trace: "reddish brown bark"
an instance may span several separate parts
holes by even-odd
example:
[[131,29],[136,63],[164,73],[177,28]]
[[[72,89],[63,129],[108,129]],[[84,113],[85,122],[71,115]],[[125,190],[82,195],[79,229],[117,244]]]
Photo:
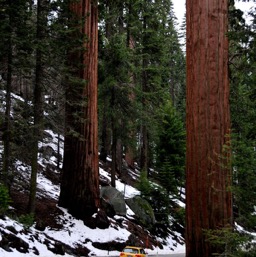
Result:
[[232,220],[231,194],[229,190],[231,173],[229,164],[230,154],[229,143],[230,125],[229,102],[228,61],[227,19],[228,5],[228,0],[187,0],[186,6],[187,14],[187,116],[186,120],[187,132],[186,196],[186,257],[205,257],[212,256],[213,253],[219,253],[223,252],[222,247],[215,247],[206,241],[204,230],[213,229],[220,229],[231,224]]
[[[96,212],[99,205],[99,179],[98,158],[97,95],[97,69],[98,37],[98,24],[97,1],[83,0],[72,2],[70,8],[76,22],[72,23],[74,28],[80,30],[75,33],[79,40],[83,38],[83,45],[78,46],[77,50],[71,49],[70,54],[70,68],[74,77],[67,83],[66,104],[66,129],[64,155],[63,172],[59,204],[68,209],[70,213],[79,218],[85,219],[89,216]],[[73,82],[77,77],[78,81]]]

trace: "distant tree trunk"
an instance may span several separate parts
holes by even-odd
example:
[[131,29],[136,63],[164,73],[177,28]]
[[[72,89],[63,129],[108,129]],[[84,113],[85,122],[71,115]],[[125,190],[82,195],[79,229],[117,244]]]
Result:
[[142,171],[143,169],[148,175],[148,134],[147,127],[144,125],[142,125],[141,132],[142,139],[141,146],[140,167]]
[[11,94],[12,82],[12,78],[13,52],[12,37],[11,32],[9,36],[8,61],[7,76],[6,91],[6,95],[5,99],[6,103],[5,108],[4,124],[3,139],[4,144],[3,159],[3,177],[2,179],[4,184],[9,187],[9,173],[10,163],[11,146],[10,142],[11,138],[11,121],[10,117],[11,107]]
[[[140,162],[140,166],[141,170],[144,170],[148,175],[148,170],[149,156],[148,151],[149,149],[148,130],[146,125],[142,124],[141,127],[141,149]],[[147,71],[146,70],[148,65],[147,61],[144,56],[143,59],[143,64],[142,85],[142,89],[143,93],[147,93],[148,91]],[[147,105],[145,97],[143,97],[142,101],[143,109],[147,109]]]
[[117,151],[116,155],[117,161],[117,171],[120,175],[122,168],[123,152],[123,146],[121,138],[121,135],[119,139],[118,137],[116,151]]
[[[134,169],[135,165],[134,167],[134,161],[135,163],[134,158],[135,160],[134,152],[132,148],[133,147],[127,146],[125,154],[125,160],[127,164],[130,168]],[[131,136],[130,135],[131,140],[133,140],[132,136]],[[132,135],[132,132],[131,134]]]
[[7,40],[8,44],[7,53],[7,80],[5,90],[6,90],[5,105],[4,125],[3,132],[3,143],[4,147],[3,152],[3,167],[1,180],[9,189],[10,185],[10,176],[11,154],[11,100],[12,81],[13,71],[13,35],[12,31],[13,27],[13,17],[14,19],[12,12],[13,4],[10,2],[7,3],[8,9],[8,25],[10,32],[9,30],[7,35],[8,39]]
[[187,109],[186,124],[187,128],[186,199],[186,257],[211,257],[214,253],[219,254],[223,253],[225,249],[221,246],[215,246],[206,240],[205,230],[214,230],[221,229],[232,224],[232,211],[230,187],[231,181],[230,154],[230,124],[229,101],[228,62],[228,41],[227,37],[228,7],[228,0],[212,0],[198,1],[187,0]]
[[[145,7],[144,13],[143,22],[143,30],[145,35],[143,37],[143,44],[144,48],[142,52],[143,52],[142,63],[142,91],[144,95],[142,98],[142,105],[144,111],[147,107],[147,104],[146,95],[149,91],[148,71],[149,65],[148,54],[146,49],[147,41],[147,37],[146,33],[148,25],[148,17],[147,8]],[[148,155],[149,149],[148,130],[146,125],[142,123],[141,128],[141,136],[142,140],[141,145],[141,149],[140,164],[141,170],[144,170],[148,176],[148,173],[149,153]],[[144,1],[144,5],[146,6],[148,1]]]
[[[130,144],[126,144],[125,151],[125,160],[127,164],[130,168],[134,168],[135,156],[135,155],[131,142],[136,138],[136,134],[134,130],[132,129],[129,134],[128,136],[129,138]],[[131,34],[131,30],[130,19],[132,18],[128,18],[127,35],[127,47],[134,50],[135,44],[134,40]],[[134,74],[131,74],[130,78],[130,87],[134,88],[135,84]],[[132,16],[132,5],[131,0],[128,5],[128,9],[129,15],[128,17]],[[133,90],[129,97],[130,98],[132,104],[135,100],[135,96]],[[129,122],[132,123],[132,121]]]
[[[115,126],[112,126],[112,141],[111,150],[112,154],[111,171],[111,186],[114,187],[116,186],[115,179],[117,167],[116,162],[117,164],[117,150],[116,152],[117,146],[117,141],[116,130],[117,129],[113,128]],[[113,122],[111,123],[113,124]]]
[[70,7],[71,12],[73,15],[72,28],[79,31],[71,36],[77,37],[76,43],[80,43],[83,38],[83,44],[70,50],[70,56],[69,60],[70,70],[73,77],[68,80],[66,91],[66,130],[64,149],[64,158],[60,197],[59,202],[60,206],[67,208],[72,215],[85,221],[88,217],[97,212],[99,205],[99,171],[98,164],[97,103],[97,64],[98,42],[98,26],[97,1],[82,0],[80,1],[72,1]]
[[111,134],[109,127],[109,122],[106,110],[107,109],[106,104],[106,99],[103,104],[102,124],[101,135],[101,144],[100,157],[99,157],[101,161],[106,162],[107,158],[107,157],[110,153],[111,143],[111,138],[110,134]]
[[47,24],[47,14],[48,14],[47,10],[48,0],[38,0],[37,3],[37,36],[36,34],[38,46],[36,52],[36,61],[35,76],[34,99],[34,113],[33,136],[32,142],[31,161],[31,167],[30,190],[28,208],[29,213],[34,214],[35,210],[36,198],[37,180],[38,166],[38,143],[42,136],[43,126],[43,83],[44,73],[43,48],[41,44],[45,37],[45,33]]
[[[108,103],[106,98],[104,98],[103,109],[102,125],[101,138],[101,146],[100,159],[105,162],[106,162],[107,155],[111,152],[113,147],[111,141],[111,131],[113,126],[110,117],[107,113],[108,107]],[[105,0],[105,8],[107,12],[106,19],[105,17],[106,27],[106,33],[105,35],[107,40],[110,40],[113,35],[113,30],[115,14],[114,16],[112,12],[114,8],[112,7],[114,6],[115,2],[111,0],[107,0],[106,2]],[[113,103],[113,95],[114,97],[113,89],[111,93],[111,99]],[[112,140],[113,138],[113,132],[112,134]]]
[[58,131],[58,135],[57,148],[57,168],[59,169],[60,168],[61,158],[61,154],[60,149],[61,151],[60,143],[61,145],[61,135]]
[[119,136],[120,136],[120,130],[118,134],[118,128],[119,130],[121,129],[116,127],[116,123],[122,123],[119,121],[114,122],[114,120],[112,120],[112,142],[111,151],[112,155],[111,172],[111,186],[114,187],[116,186],[116,181],[115,183],[116,178],[116,174],[118,173],[120,174],[122,167],[122,152],[123,154],[122,147],[122,141]]

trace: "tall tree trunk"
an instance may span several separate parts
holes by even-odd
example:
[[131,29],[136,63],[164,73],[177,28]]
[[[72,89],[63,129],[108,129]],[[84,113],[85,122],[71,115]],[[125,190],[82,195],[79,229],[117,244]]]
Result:
[[[109,155],[110,154],[112,145],[111,144],[111,136],[112,122],[109,115],[107,114],[108,106],[108,99],[104,97],[103,108],[102,120],[101,141],[101,145],[100,160],[106,162],[107,155]],[[112,14],[113,10],[114,1],[110,0],[106,0],[105,3],[105,9],[107,13],[106,16],[105,20],[106,24],[106,33],[105,35],[107,40],[110,40],[113,35],[113,31],[114,21],[115,15]],[[112,97],[113,96],[113,92],[111,92]]]
[[[4,144],[3,159],[3,177],[2,179],[4,184],[9,187],[9,170],[11,162],[10,160],[11,148],[11,143],[10,145],[11,137],[11,121],[10,117],[11,107],[11,98],[12,78],[12,74],[13,68],[12,70],[13,62],[13,54],[12,47],[13,49],[12,40],[12,36],[10,32],[9,39],[8,56],[7,73],[6,94],[6,99],[5,97],[6,104],[5,108],[4,125],[3,140]],[[11,21],[11,16],[10,19]]]
[[61,142],[61,135],[58,131],[58,135],[57,148],[57,168],[59,169],[60,168],[61,158],[61,151],[60,153],[61,147],[60,148]]
[[64,149],[64,156],[63,171],[59,201],[60,206],[67,208],[71,214],[78,218],[85,220],[90,216],[96,212],[99,206],[99,171],[98,164],[97,103],[97,64],[98,42],[98,24],[97,1],[83,0],[71,2],[70,9],[74,20],[73,29],[77,29],[80,31],[75,35],[78,43],[83,38],[84,44],[77,48],[70,51],[69,65],[74,77],[68,81],[66,91],[66,130]]
[[215,253],[219,254],[224,252],[224,247],[220,246],[215,246],[206,240],[205,230],[210,230],[221,229],[232,224],[232,212],[230,186],[231,181],[230,154],[230,124],[229,101],[228,62],[228,41],[227,37],[228,7],[228,0],[187,0],[187,114],[186,121],[187,131],[186,196],[186,257],[208,257]]
[[112,155],[111,172],[111,186],[114,187],[116,186],[116,178],[117,164],[117,134],[116,130],[115,125],[113,122],[113,118],[112,121],[112,140],[111,151]]
[[[134,168],[135,158],[135,152],[132,146],[132,144],[131,142],[136,138],[136,134],[134,130],[135,129],[131,129],[128,136],[129,138],[130,144],[127,144],[125,148],[125,160],[127,164],[130,168]],[[131,17],[133,12],[132,7],[133,6],[131,2],[132,1],[129,1],[128,6],[128,11],[129,15],[128,15],[127,34],[127,47],[134,50],[135,44],[134,40],[131,34]],[[129,86],[132,88],[134,88],[135,84],[134,74],[131,74],[130,77],[130,81]],[[129,98],[132,104],[135,100],[135,96],[134,91],[133,89],[131,94],[130,92]],[[131,123],[132,123],[132,121],[128,122]]]
[[10,173],[11,157],[11,102],[12,79],[13,73],[13,32],[12,34],[13,26],[13,12],[12,14],[13,7],[13,3],[10,1],[7,2],[8,10],[8,25],[10,32],[9,30],[7,35],[8,39],[7,60],[7,80],[5,90],[6,90],[5,105],[4,127],[3,134],[3,143],[4,147],[3,152],[3,167],[1,180],[4,184],[5,186],[10,187],[10,176],[9,171]]
[[111,143],[111,138],[110,134],[111,134],[109,126],[109,118],[107,115],[107,103],[106,99],[104,99],[103,108],[102,120],[101,139],[101,146],[100,155],[99,157],[101,161],[105,162],[107,161],[107,157],[110,153]]
[[35,76],[34,99],[34,113],[33,136],[32,142],[31,161],[31,167],[30,190],[28,208],[29,213],[34,214],[35,210],[36,198],[37,180],[38,166],[38,145],[39,141],[42,136],[43,126],[43,82],[44,72],[43,53],[43,49],[42,45],[40,45],[43,41],[46,35],[45,34],[47,23],[47,10],[48,0],[37,0],[37,42],[38,44],[36,52],[36,61]]
[[120,136],[117,141],[116,155],[117,161],[117,171],[120,175],[121,174],[122,168],[123,152],[123,146],[121,138],[121,136]]
[[[146,8],[147,1],[144,1],[145,8],[144,12],[143,23],[143,30],[145,35],[143,37],[143,44],[144,48],[142,52],[143,52],[142,63],[142,91],[144,95],[142,99],[142,102],[143,110],[146,110],[147,108],[146,94],[149,92],[148,77],[148,71],[149,61],[147,56],[148,54],[146,50],[145,50],[147,42],[147,37],[146,33],[148,24],[147,18],[148,20],[147,13],[147,6]],[[148,176],[148,167],[149,159],[148,150],[149,146],[148,133],[147,125],[143,124],[141,126],[141,136],[142,138],[141,149],[140,164],[141,170],[145,170],[145,171]]]
[[142,137],[141,148],[140,165],[141,170],[144,170],[148,175],[148,133],[146,125],[142,125],[141,132]]

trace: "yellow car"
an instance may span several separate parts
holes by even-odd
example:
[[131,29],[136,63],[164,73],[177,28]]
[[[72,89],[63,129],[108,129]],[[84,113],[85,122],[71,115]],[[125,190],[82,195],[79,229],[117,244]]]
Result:
[[146,257],[146,253],[144,249],[145,248],[140,247],[130,246],[126,246],[120,254],[120,257]]

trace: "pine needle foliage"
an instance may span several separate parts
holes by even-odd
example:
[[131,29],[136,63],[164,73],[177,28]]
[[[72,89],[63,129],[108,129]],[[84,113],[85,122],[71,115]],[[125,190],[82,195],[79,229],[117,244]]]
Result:
[[11,201],[7,187],[2,184],[0,184],[0,215],[4,215],[8,209],[9,205],[11,202]]
[[206,236],[206,241],[210,242],[211,245],[220,246],[224,249],[225,249],[223,253],[219,254],[213,252],[213,256],[220,257],[255,257],[255,244],[253,244],[249,243],[253,240],[253,236],[233,229],[232,227],[225,227],[225,228],[214,230],[206,230],[204,231]]
[[234,1],[231,1],[229,11],[229,22],[230,28],[229,32],[230,52],[230,66],[229,64],[230,74],[231,98],[230,96],[232,127],[232,146],[233,158],[232,162],[233,168],[233,189],[234,201],[234,217],[235,221],[246,229],[255,231],[256,223],[255,207],[256,191],[256,156],[255,147],[256,143],[255,124],[256,117],[255,106],[255,87],[256,79],[255,75],[256,69],[256,61],[255,57],[256,49],[256,31],[255,23],[256,19],[255,14],[251,13],[252,24],[248,25],[243,17],[243,12],[234,6]]
[[179,114],[173,106],[171,101],[168,101],[163,105],[161,115],[159,121],[159,127],[158,134],[159,132],[159,137],[156,148],[156,168],[158,171],[157,177],[162,185],[168,192],[177,193],[178,186],[182,186],[184,181],[185,163],[185,151],[186,153],[185,144],[185,131],[184,124]]

